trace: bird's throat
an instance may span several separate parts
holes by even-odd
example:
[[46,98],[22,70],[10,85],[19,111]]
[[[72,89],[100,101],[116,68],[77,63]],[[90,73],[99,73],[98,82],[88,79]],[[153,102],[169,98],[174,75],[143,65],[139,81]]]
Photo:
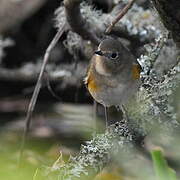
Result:
[[95,68],[98,74],[99,73],[101,75],[107,76],[111,76],[111,75],[110,71],[109,73],[106,67],[105,63],[102,58],[102,57],[97,55],[95,58],[96,59],[95,62]]

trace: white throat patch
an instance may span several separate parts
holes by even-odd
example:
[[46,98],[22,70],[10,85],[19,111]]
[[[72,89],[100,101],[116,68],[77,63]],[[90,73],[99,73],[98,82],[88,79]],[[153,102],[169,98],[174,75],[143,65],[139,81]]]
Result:
[[102,62],[102,60],[101,60],[99,55],[96,55],[96,61],[95,68],[98,73],[105,76],[111,76],[111,74],[107,72],[103,66],[104,66]]

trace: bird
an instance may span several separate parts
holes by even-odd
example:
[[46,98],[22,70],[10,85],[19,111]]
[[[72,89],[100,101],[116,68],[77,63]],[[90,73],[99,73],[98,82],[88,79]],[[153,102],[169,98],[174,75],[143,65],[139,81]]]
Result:
[[133,55],[118,39],[112,38],[107,38],[102,40],[99,45],[97,49],[94,53],[90,61],[84,81],[87,88],[89,92],[95,101],[103,105],[105,109],[106,127],[108,126],[108,119],[107,108],[112,106],[119,107],[124,111],[123,105],[127,103],[127,102],[138,90],[141,84],[140,75],[142,68]]

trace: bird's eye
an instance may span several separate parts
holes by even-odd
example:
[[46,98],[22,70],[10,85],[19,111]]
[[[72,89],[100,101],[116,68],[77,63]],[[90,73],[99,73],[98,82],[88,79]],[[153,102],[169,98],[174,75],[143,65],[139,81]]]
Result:
[[115,52],[113,52],[112,54],[111,52],[111,57],[112,59],[116,59],[118,56],[119,55]]

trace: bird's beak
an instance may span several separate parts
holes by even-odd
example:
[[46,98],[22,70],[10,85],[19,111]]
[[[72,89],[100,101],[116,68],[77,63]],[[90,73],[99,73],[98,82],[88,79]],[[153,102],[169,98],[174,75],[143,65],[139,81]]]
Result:
[[94,54],[101,56],[104,54],[99,50],[98,50],[94,52],[96,53]]

